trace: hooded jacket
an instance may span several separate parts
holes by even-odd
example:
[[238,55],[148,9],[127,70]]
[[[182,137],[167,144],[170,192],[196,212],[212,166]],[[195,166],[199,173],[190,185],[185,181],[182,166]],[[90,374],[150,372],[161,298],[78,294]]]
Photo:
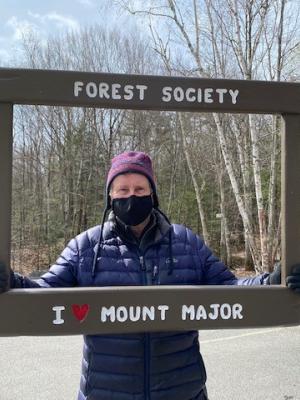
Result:
[[[140,240],[135,239],[129,228],[117,222],[112,214],[104,225],[103,236],[99,245],[101,226],[96,226],[82,233],[70,241],[54,265],[36,282],[15,273],[12,281],[12,287],[130,286],[134,285],[262,285],[267,275],[248,279],[238,280],[223,263],[218,260],[204,243],[202,239],[187,228],[181,225],[171,225],[162,214],[155,210]],[[199,349],[198,332],[194,331],[179,332],[147,333],[108,335],[84,335],[82,370],[78,400],[207,400],[205,387],[206,377],[205,367]]]

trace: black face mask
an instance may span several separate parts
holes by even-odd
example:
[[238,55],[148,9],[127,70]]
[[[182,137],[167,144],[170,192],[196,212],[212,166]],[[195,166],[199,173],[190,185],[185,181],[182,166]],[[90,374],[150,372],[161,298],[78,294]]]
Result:
[[138,225],[144,221],[148,217],[152,210],[153,206],[152,195],[144,196],[137,196],[133,195],[127,198],[118,198],[112,200],[112,209],[115,215],[125,224],[130,226],[134,226]]

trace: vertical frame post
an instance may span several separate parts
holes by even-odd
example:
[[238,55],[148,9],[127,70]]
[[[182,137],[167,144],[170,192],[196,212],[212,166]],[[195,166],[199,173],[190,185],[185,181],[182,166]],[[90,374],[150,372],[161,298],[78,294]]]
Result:
[[282,284],[285,284],[285,279],[295,264],[300,264],[300,114],[287,114],[283,116],[284,123],[282,129],[281,158],[282,156],[281,171],[281,196],[282,218],[281,240],[282,242]]
[[13,134],[13,104],[7,103],[0,103],[0,186],[1,190],[0,213],[0,261],[4,262],[8,268],[10,264],[11,236],[11,211],[12,189],[12,156]]

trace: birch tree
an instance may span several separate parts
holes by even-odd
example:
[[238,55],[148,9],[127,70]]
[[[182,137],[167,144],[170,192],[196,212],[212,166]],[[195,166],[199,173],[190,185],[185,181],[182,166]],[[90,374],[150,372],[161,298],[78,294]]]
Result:
[[[148,19],[151,30],[160,38],[156,40],[168,55],[168,64],[173,73],[202,77],[231,77],[247,79],[260,78],[266,65],[266,59],[274,50],[274,46],[278,46],[278,68],[283,69],[283,54],[280,48],[279,44],[283,37],[283,26],[285,1],[244,0],[200,1],[195,0],[187,2],[170,0],[152,2],[145,6],[138,2],[124,1],[118,2],[131,13]],[[250,159],[245,153],[245,140],[241,138],[238,126],[233,116],[231,126],[236,138],[236,150],[241,168],[236,169],[235,154],[231,151],[226,136],[224,119],[214,112],[213,117],[217,130],[220,147],[232,188],[244,227],[245,241],[249,248],[257,273],[271,268],[272,258],[268,238],[266,201],[263,194],[260,137],[255,116],[249,114],[246,134],[249,139]],[[269,29],[274,15],[274,9],[281,16],[272,23],[271,37],[276,31],[278,40],[273,41],[268,53],[265,44],[265,36],[270,37]],[[250,183],[253,178],[257,218],[253,217],[248,194],[251,189]],[[183,51],[180,62],[176,56],[179,48]],[[159,33],[158,26],[162,27],[162,22],[164,27]],[[242,183],[239,179],[240,170],[242,174]],[[274,220],[270,210],[269,217]],[[274,196],[274,192],[270,191],[270,196]],[[256,219],[259,223],[256,230]],[[292,45],[290,41],[286,48]],[[271,183],[274,178],[271,174]],[[235,64],[231,63],[235,59]]]

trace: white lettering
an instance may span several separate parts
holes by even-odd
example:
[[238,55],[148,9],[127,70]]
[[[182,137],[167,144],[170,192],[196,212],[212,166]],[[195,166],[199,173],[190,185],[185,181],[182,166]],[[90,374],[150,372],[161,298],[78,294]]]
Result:
[[141,307],[139,306],[133,307],[135,306],[130,306],[129,311],[129,317],[130,321],[134,322],[138,321],[141,317]]
[[200,305],[197,310],[196,315],[196,320],[205,319],[206,321],[207,317],[207,313],[205,307],[202,305]]
[[77,97],[78,97],[80,92],[82,91],[82,86],[83,88],[84,83],[80,81],[75,81],[74,84],[74,96]]
[[55,313],[55,317],[56,317],[54,321],[53,319],[53,324],[60,325],[58,324],[62,324],[64,323],[64,319],[61,318],[61,312],[66,309],[65,308],[64,306],[56,306],[52,307],[52,309]]
[[102,307],[101,314],[101,322],[106,322],[108,318],[109,318],[111,322],[115,322],[116,318],[115,306],[111,306],[110,308]]
[[121,85],[117,83],[113,84],[112,85],[111,89],[112,93],[112,96],[111,94],[112,99],[117,100],[121,99],[121,95],[119,94],[119,90],[121,87]]
[[171,101],[172,95],[171,97],[172,88],[170,87],[164,87],[162,90],[163,95],[162,97],[162,101],[167,102]]
[[128,312],[125,306],[121,306],[117,308],[116,313],[116,319],[120,322],[125,322],[128,318]]
[[229,93],[231,96],[232,100],[232,104],[236,104],[238,93],[239,95],[239,90],[234,90],[234,91],[230,89],[229,92]]
[[[108,321],[113,322],[117,321],[122,323],[126,321],[136,322],[140,320],[144,321],[148,320],[154,321],[156,316],[156,306],[128,306],[130,307],[122,306],[117,307],[111,306],[110,308],[102,307],[101,312],[101,322],[106,322]],[[169,306],[165,305],[158,305],[157,308],[158,316],[163,322],[166,318],[166,314],[169,309]]]
[[173,94],[175,101],[180,102],[182,102],[184,98],[184,92],[182,88],[180,87],[176,87],[173,92]]
[[243,315],[241,313],[243,309],[242,305],[238,303],[234,304],[233,303],[232,310],[232,315],[233,319],[243,319]]
[[145,89],[146,91],[148,87],[145,85],[136,85],[136,89],[139,90],[139,100],[144,100],[144,95]]
[[110,97],[108,92],[109,88],[109,85],[107,83],[103,82],[99,84],[99,96],[100,98],[104,98],[109,99]]
[[134,86],[130,85],[125,85],[124,88],[124,99],[127,100],[131,100],[133,97],[133,92]]
[[148,317],[150,320],[154,320],[155,318],[155,310],[154,306],[149,307],[145,306],[144,306],[142,310],[142,318],[145,322]]
[[[188,88],[186,91],[185,96],[186,94],[186,100],[190,102],[194,102],[196,100],[196,96],[195,95],[196,89],[194,88]],[[193,93],[193,95],[190,94]]]
[[220,305],[221,304],[211,304],[210,307],[213,311],[213,313],[210,312],[208,315],[210,319],[215,320],[218,318],[218,313]]
[[[168,305],[158,305],[156,306],[121,306],[117,307],[113,306],[107,307],[102,307],[101,312],[101,322],[121,322],[130,321],[132,322],[152,320],[158,319],[164,322],[167,318],[168,312],[170,308]],[[242,311],[243,309],[242,305],[238,303],[232,305],[227,303],[220,304],[215,303],[206,306],[201,304],[196,306],[194,305],[182,305],[181,310],[181,314],[182,320],[191,320],[189,321],[198,320],[215,320],[220,319],[225,320],[234,319],[243,319]],[[65,322],[61,317],[61,312],[66,308],[63,306],[57,306],[52,308],[56,313],[56,319],[52,322],[55,324],[61,324]]]
[[97,87],[96,83],[92,82],[89,82],[86,86],[86,90],[87,96],[91,98],[95,98],[97,95],[98,94]]
[[194,320],[195,318],[195,306],[191,305],[190,306],[184,305],[182,307],[182,320],[186,320],[189,315],[189,317],[190,320]]
[[[242,311],[243,309],[242,305],[238,303],[231,305],[227,303],[222,304],[211,304],[207,308],[203,305],[199,305],[196,310],[196,306],[192,305],[186,306],[188,305],[182,305],[182,320],[204,320],[208,319],[212,320],[216,320],[219,318],[223,320],[234,319],[243,319]],[[209,307],[210,311],[209,313],[207,309]]]
[[216,89],[216,91],[219,95],[219,103],[221,103],[221,105],[224,101],[224,94],[227,93],[227,89]]
[[205,89],[204,90],[204,102],[207,103],[213,103],[212,95],[213,91],[213,89],[211,88],[207,88]]
[[161,311],[161,320],[165,320],[166,318],[166,311],[170,310],[169,309],[169,306],[165,305],[159,305],[158,308],[159,311]]
[[196,102],[201,103],[203,102],[209,104],[216,102],[223,104],[224,102],[225,96],[228,92],[231,97],[232,104],[236,104],[239,91],[237,90],[222,88],[215,88],[217,89],[209,88],[196,88],[190,87],[185,89],[181,87],[177,86],[176,88],[168,87],[164,87],[162,90],[162,101],[169,102],[173,100],[177,102],[181,102],[185,100],[189,102]]
[[231,318],[231,306],[229,304],[225,303],[226,304],[222,304],[220,308],[220,316],[221,318],[226,320]]
[[[99,82],[100,83],[91,82],[85,83],[81,81],[75,81],[73,91],[75,97],[79,97],[83,93],[90,98],[96,98],[97,96],[101,99],[124,100],[133,100],[135,97],[142,101],[144,100],[148,86],[140,84],[134,85],[123,85],[119,83],[115,83]],[[168,102],[172,101],[181,102],[194,102],[210,104],[216,102],[220,104],[223,104],[228,93],[230,97],[232,104],[236,104],[239,93],[239,90],[235,89],[217,88],[199,88],[191,87],[185,88],[178,86],[174,88],[167,86],[162,88],[162,102]]]
[[198,88],[197,93],[197,102],[200,103],[202,102],[202,89],[200,88]]

